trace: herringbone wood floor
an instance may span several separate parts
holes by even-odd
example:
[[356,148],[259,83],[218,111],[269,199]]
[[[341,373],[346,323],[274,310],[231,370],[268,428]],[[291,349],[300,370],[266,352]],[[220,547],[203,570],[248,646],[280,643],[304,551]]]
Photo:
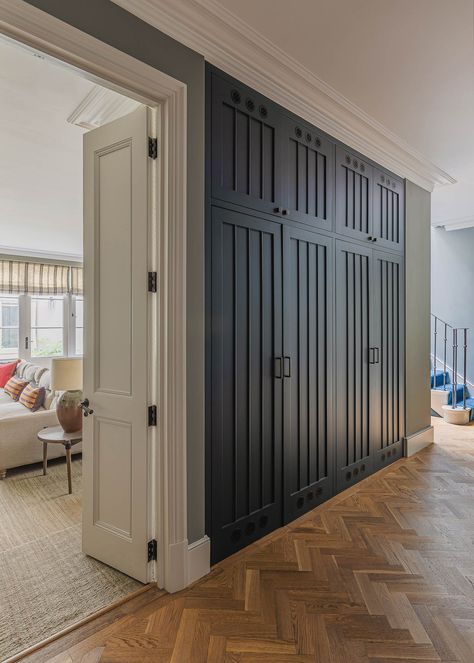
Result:
[[409,459],[404,459],[257,544],[216,566],[208,577],[178,595],[159,597],[75,644],[63,652],[60,642],[27,659],[31,662],[75,663],[160,662],[184,663],[305,662],[329,663],[474,662],[474,427],[451,427],[440,420],[436,421],[437,444]]

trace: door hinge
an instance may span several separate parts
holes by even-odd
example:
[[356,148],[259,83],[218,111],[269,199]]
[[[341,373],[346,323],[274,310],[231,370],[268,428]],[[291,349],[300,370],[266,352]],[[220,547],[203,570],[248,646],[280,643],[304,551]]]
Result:
[[157,292],[157,273],[158,272],[154,271],[152,272],[148,272],[148,292],[155,293]]
[[157,560],[157,543],[156,539],[153,539],[147,542],[147,556],[148,562],[154,561]]
[[155,138],[149,137],[148,142],[148,156],[153,159],[156,159],[158,155],[158,143],[157,138]]
[[148,407],[148,426],[156,426],[157,424],[157,409],[156,405],[153,405]]

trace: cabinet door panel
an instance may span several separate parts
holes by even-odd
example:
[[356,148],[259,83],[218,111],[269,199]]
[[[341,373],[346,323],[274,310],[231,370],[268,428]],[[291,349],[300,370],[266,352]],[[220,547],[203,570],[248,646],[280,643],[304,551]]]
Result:
[[336,151],[336,232],[357,239],[369,240],[373,233],[372,204],[373,167],[355,156],[348,150],[338,147]]
[[281,148],[280,127],[282,114],[275,106],[253,91],[240,84],[234,84],[214,74],[212,78],[212,112],[211,121],[212,143],[212,196],[251,208],[273,214],[275,206],[281,205]]
[[333,492],[333,476],[332,377],[332,310],[333,240],[313,232],[284,228],[284,364],[285,433],[284,438],[284,513],[286,522],[294,519],[331,496]]
[[333,143],[321,136],[311,127],[287,118],[285,125],[285,144],[283,151],[285,164],[284,199],[284,207],[287,211],[286,216],[291,219],[309,224],[314,227],[332,230],[333,226],[334,171],[334,155],[335,147]]
[[281,285],[281,227],[277,224],[215,207],[212,212],[212,396],[211,456],[212,486],[212,557],[215,562],[243,547],[281,525],[282,380],[274,375],[274,358],[282,356]]
[[371,473],[372,469],[371,442],[370,428],[372,413],[370,397],[370,388],[372,377],[369,357],[373,334],[371,327],[372,289],[372,250],[337,240],[336,246],[336,420],[337,454],[337,489],[342,490]]
[[403,257],[376,251],[374,255],[374,344],[377,348],[373,370],[372,393],[371,397],[373,405],[372,429],[375,469],[379,469],[402,455],[404,387],[404,290]]
[[404,250],[404,181],[381,171],[375,170],[374,175],[374,194],[373,209],[374,221],[373,234],[377,241],[377,247],[403,252]]

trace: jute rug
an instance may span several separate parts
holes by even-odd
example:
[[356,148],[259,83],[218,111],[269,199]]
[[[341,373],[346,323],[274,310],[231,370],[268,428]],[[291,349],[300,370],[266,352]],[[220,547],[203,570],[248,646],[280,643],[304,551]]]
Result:
[[81,459],[73,456],[73,494],[68,496],[65,460],[50,461],[47,476],[42,476],[42,469],[38,465],[9,473],[6,479],[0,482],[0,661],[52,635],[139,588],[140,584],[117,571],[81,553]]

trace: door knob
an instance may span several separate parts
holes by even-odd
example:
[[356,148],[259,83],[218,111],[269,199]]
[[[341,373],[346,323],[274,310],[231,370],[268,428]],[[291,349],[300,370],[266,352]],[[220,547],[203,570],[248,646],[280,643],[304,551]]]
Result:
[[89,408],[89,400],[90,399],[86,398],[84,400],[80,402],[80,406],[82,409],[85,417],[89,416],[89,415],[94,413],[94,411],[93,410]]

